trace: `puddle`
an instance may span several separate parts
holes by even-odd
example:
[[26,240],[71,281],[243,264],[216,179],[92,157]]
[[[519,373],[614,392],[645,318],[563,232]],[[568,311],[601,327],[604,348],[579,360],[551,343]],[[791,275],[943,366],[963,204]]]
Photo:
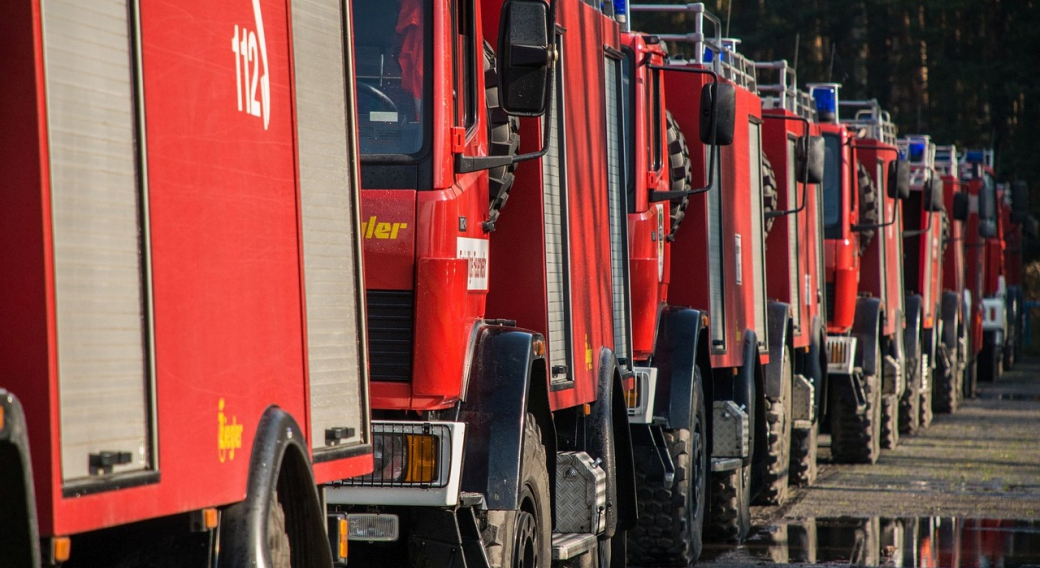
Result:
[[992,568],[1040,567],[1040,521],[1018,521],[929,517],[919,518],[864,518],[843,517],[786,521],[766,527],[754,527],[745,544],[738,546],[705,544],[700,562],[725,561],[747,559],[777,563],[811,563],[845,565],[909,567]]
[[1040,394],[1026,393],[989,392],[984,391],[977,393],[977,398],[984,400],[1018,401],[1040,402]]

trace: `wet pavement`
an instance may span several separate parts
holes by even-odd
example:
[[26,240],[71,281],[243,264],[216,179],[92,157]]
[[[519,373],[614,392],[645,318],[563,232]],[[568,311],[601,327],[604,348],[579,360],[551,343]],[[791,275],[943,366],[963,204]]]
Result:
[[706,544],[699,565],[713,567],[781,564],[949,567],[984,568],[1040,566],[1040,357],[1021,361],[997,383],[981,383],[977,399],[965,401],[954,415],[937,415],[932,425],[918,435],[901,437],[899,447],[884,452],[875,466],[829,464],[829,448],[821,447],[820,476],[814,487],[795,490],[782,507],[752,507],[754,527],[745,545]]

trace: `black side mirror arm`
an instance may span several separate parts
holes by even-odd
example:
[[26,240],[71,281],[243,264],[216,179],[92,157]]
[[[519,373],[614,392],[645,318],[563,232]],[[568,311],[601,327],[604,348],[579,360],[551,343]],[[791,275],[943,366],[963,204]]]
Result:
[[550,44],[552,48],[548,79],[549,87],[546,91],[546,103],[542,123],[543,132],[541,149],[534,152],[512,156],[467,156],[463,154],[456,155],[455,167],[456,173],[468,173],[487,170],[520,162],[538,159],[546,155],[549,149],[550,143],[552,112],[551,99],[554,95],[556,87],[555,74],[560,57],[556,50],[556,40],[560,33],[556,25],[556,18],[557,0],[549,0],[549,7],[548,22],[551,27]]
[[[767,212],[765,216],[767,219],[796,214],[804,210],[807,203],[807,193],[808,183],[802,183],[802,196],[801,203],[794,209],[788,210]],[[799,116],[793,117],[789,117],[781,115],[763,113],[762,118],[767,119],[797,120],[803,123],[805,130],[805,136],[809,135],[810,127],[808,119]],[[806,158],[803,170],[808,178],[809,160]]]
[[[714,143],[716,134],[716,98],[712,98],[710,125],[712,136],[712,141],[709,159],[708,172],[708,185],[701,188],[677,191],[656,191],[648,197],[651,203],[667,201],[705,193],[711,189],[713,180],[715,176],[715,163],[717,159],[719,146]],[[717,87],[718,83],[718,74],[710,69],[700,69],[689,67],[662,65],[649,65],[648,69],[710,75],[712,79],[712,84]]]

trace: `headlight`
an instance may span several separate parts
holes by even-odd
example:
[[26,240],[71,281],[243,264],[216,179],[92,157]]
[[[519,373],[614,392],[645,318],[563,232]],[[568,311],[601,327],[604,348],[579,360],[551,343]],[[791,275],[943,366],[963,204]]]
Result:
[[347,481],[347,485],[442,487],[446,484],[450,465],[451,437],[450,431],[446,426],[433,424],[373,422],[373,453],[374,473]]

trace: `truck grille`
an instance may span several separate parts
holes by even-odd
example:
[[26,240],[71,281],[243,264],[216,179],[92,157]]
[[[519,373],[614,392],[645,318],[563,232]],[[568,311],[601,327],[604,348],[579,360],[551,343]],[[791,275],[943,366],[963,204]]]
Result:
[[835,305],[835,284],[832,282],[827,282],[825,286],[826,317],[828,322],[833,321]]
[[376,381],[409,382],[412,376],[414,300],[413,291],[399,291],[371,290],[367,293],[367,314],[370,369],[371,380]]

